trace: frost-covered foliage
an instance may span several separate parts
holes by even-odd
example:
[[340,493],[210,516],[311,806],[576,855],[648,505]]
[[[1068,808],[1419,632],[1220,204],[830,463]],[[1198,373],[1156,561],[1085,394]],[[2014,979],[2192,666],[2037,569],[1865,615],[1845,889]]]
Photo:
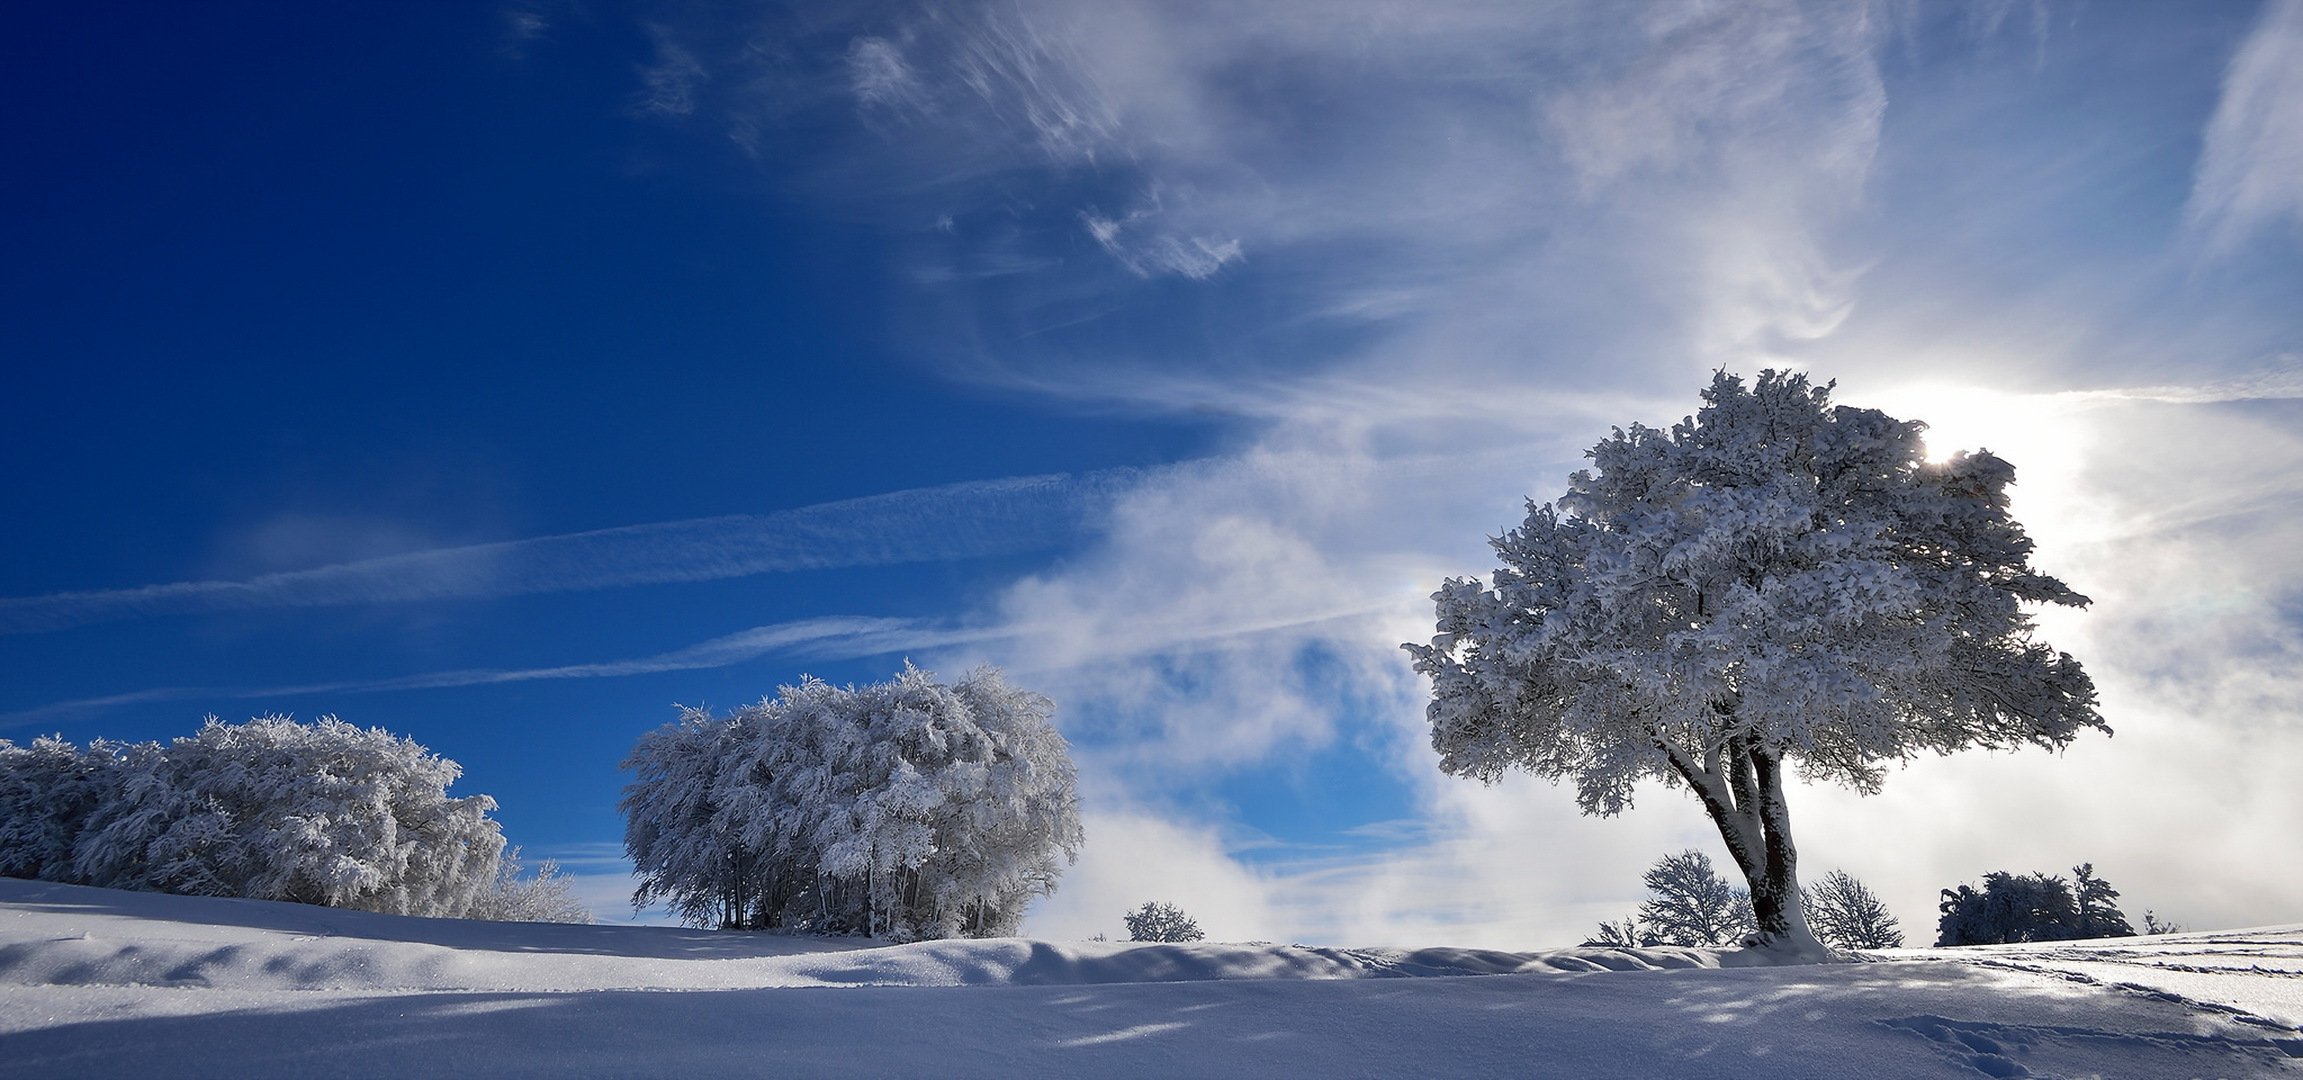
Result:
[[503,853],[494,880],[465,914],[469,918],[506,922],[590,923],[594,920],[588,908],[571,893],[571,881],[562,874],[556,861],[547,859],[537,864],[534,875],[525,875],[520,849],[515,847]]
[[[12,874],[107,887],[303,902],[400,914],[462,916],[494,879],[503,842],[488,796],[448,797],[461,768],[410,740],[325,717],[312,725],[269,715],[237,725],[210,718],[198,734],[166,745],[95,742],[84,750],[48,737],[21,748],[0,740],[0,867]],[[43,789],[57,794],[41,803]]]
[[2135,932],[2114,903],[2119,893],[2094,874],[2091,862],[2073,868],[2076,888],[2061,877],[2039,873],[2016,875],[2003,871],[1986,874],[1980,890],[1964,884],[1941,893],[1938,946],[2039,942],[2134,936]]
[[1664,944],[1699,947],[1718,947],[1738,944],[1755,930],[1751,901],[1748,892],[1735,888],[1716,872],[1709,858],[1699,851],[1688,850],[1663,857],[1642,876],[1651,896],[1639,906],[1637,918],[1645,938]]
[[1204,940],[1205,935],[1195,920],[1172,903],[1153,901],[1123,915],[1130,941],[1176,943]]
[[0,739],[0,876],[85,884],[75,870],[75,847],[86,822],[101,806],[116,797],[122,785],[121,765],[128,748],[99,738],[84,749],[54,736],[41,736],[25,747]]
[[2076,919],[2075,936],[2081,939],[2134,936],[2136,932],[2115,903],[2120,893],[2095,874],[2091,863],[2083,863],[2073,868],[2072,889]]
[[1876,791],[1886,762],[1971,747],[2064,746],[2085,728],[2103,728],[2092,683],[2077,661],[2034,639],[2025,603],[2086,604],[2086,598],[2028,565],[2033,544],[2007,512],[2013,466],[1985,451],[1928,462],[1919,423],[1839,405],[1800,374],[1763,372],[1753,387],[1722,371],[1704,393],[1705,407],[1667,431],[1635,425],[1597,444],[1556,505],[1531,506],[1526,522],[1492,544],[1502,564],[1487,581],[1450,578],[1435,595],[1437,631],[1429,645],[1406,645],[1435,690],[1428,714],[1443,770],[1492,782],[1514,767],[1574,783],[1586,813],[1620,813],[1645,778],[1689,786],[1706,808],[1750,887],[1762,941],[1804,951],[1815,944],[1801,908],[1783,770]]
[[1842,870],[1835,869],[1825,874],[1821,880],[1805,891],[1805,909],[1816,937],[1825,945],[1838,949],[1870,949],[1899,948],[1904,944],[1899,922],[1874,893],[1859,880]]
[[627,817],[626,848],[642,879],[634,904],[665,901],[690,924],[861,933],[897,940],[1012,934],[1031,898],[1051,892],[1082,839],[1069,747],[1050,721],[1053,704],[984,668],[949,686],[909,665],[891,682],[842,689],[812,678],[721,718],[696,708],[641,738],[623,766],[636,774],[621,803]]

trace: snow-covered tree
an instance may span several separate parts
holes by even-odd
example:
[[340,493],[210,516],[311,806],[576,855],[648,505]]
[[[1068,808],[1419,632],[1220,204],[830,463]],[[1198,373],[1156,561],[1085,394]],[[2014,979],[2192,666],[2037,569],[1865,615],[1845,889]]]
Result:
[[1804,952],[1817,949],[1800,901],[1785,771],[1876,791],[1886,762],[1971,747],[2064,746],[2085,728],[2103,728],[2092,683],[2077,661],[2035,640],[2025,604],[2085,605],[2087,598],[2029,566],[2032,543],[2007,511],[2012,466],[1985,451],[1929,462],[1918,423],[1831,402],[1801,374],[1765,371],[1751,388],[1723,371],[1712,380],[1701,411],[1666,431],[1635,425],[1597,444],[1556,505],[1532,506],[1522,526],[1492,543],[1503,565],[1486,581],[1450,578],[1435,595],[1438,631],[1428,645],[1407,645],[1435,692],[1428,714],[1443,770],[1492,782],[1514,767],[1574,783],[1584,812],[1609,816],[1628,807],[1641,779],[1688,786],[1706,809],[1749,886],[1762,943]]
[[448,797],[446,790],[460,775],[460,766],[380,729],[362,729],[329,716],[309,725],[280,716],[263,716],[238,725],[210,719],[196,736],[132,748],[122,760],[119,794],[91,815],[75,847],[75,867],[88,883],[191,894],[282,900],[402,914],[461,916],[494,878],[503,842],[489,796]]
[[665,901],[683,921],[700,926],[740,927],[755,904],[753,885],[761,873],[756,854],[741,847],[732,829],[721,827],[714,789],[722,762],[733,755],[740,718],[718,719],[703,710],[690,708],[674,723],[644,734],[621,766],[635,775],[620,804],[626,818],[626,849],[641,880],[633,898],[634,907]]
[[1696,947],[1714,947],[1738,944],[1754,930],[1753,911],[1748,892],[1735,888],[1716,872],[1709,858],[1699,851],[1688,850],[1661,858],[1642,876],[1651,896],[1639,906],[1637,918],[1643,938],[1662,944]]
[[1150,901],[1122,916],[1131,941],[1146,942],[1178,943],[1203,940],[1205,935],[1195,920],[1174,904],[1160,901]]
[[2000,870],[1985,875],[1981,890],[1964,885],[1942,891],[1937,946],[1950,946],[2070,940],[2075,938],[2076,904],[2064,879],[2040,873],[2017,875]]
[[2116,904],[2120,893],[2095,874],[2091,862],[2081,864],[2073,868],[2072,892],[2075,911],[2074,937],[2078,939],[2135,936],[2135,931]]
[[466,918],[505,922],[537,922],[587,924],[593,921],[592,912],[571,892],[571,880],[562,873],[556,861],[547,859],[538,863],[533,875],[525,873],[520,849],[515,847],[504,852],[494,880],[465,913]]
[[687,709],[679,722],[643,736],[624,766],[636,773],[624,796],[628,851],[642,877],[635,904],[664,900],[692,924],[862,933],[899,940],[1013,933],[1031,897],[1049,893],[1081,841],[1074,773],[1048,699],[1008,685],[995,670],[983,669],[948,687],[909,665],[891,682],[841,689],[812,678],[723,717]]
[[0,876],[70,882],[78,880],[74,865],[74,847],[89,818],[116,795],[121,783],[122,746],[100,739],[83,748],[54,736],[41,736],[25,747],[0,739]]
[[1816,937],[1825,945],[1838,949],[1869,949],[1900,948],[1903,943],[1903,935],[1898,921],[1874,893],[1856,878],[1842,870],[1832,870],[1805,893],[1804,905]]
[[1980,891],[1964,884],[1941,893],[1938,946],[2075,940],[2136,935],[2115,903],[2118,893],[2094,873],[2091,862],[2074,868],[2075,884],[2045,873],[2017,875],[2002,871],[1986,874]]
[[210,718],[197,735],[170,743],[117,744],[98,739],[85,749],[51,737],[21,748],[0,740],[0,873],[106,887],[294,901],[414,915],[463,915],[494,879],[503,842],[488,796],[449,797],[446,792],[462,770],[410,740],[325,717],[312,725],[266,715],[238,725]]

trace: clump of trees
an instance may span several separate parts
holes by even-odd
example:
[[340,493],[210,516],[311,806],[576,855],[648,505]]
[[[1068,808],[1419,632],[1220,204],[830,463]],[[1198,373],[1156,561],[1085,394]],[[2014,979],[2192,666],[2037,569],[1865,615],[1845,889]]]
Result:
[[[1938,946],[2057,941],[2130,936],[2137,934],[2115,902],[2120,894],[2094,872],[2091,862],[2073,868],[2071,881],[2042,873],[2018,875],[1999,870],[1985,875],[1980,889],[1963,884],[1941,893]],[[2147,919],[2147,924],[2156,927],[2156,919]]]
[[1205,935],[1195,920],[1172,903],[1153,901],[1123,915],[1130,941],[1145,942],[1179,943],[1203,940]]
[[910,665],[891,682],[840,688],[812,678],[722,717],[691,707],[674,723],[642,736],[623,765],[636,776],[625,790],[626,849],[641,878],[634,905],[663,901],[691,925],[872,935],[894,940],[1013,934],[1031,898],[1051,892],[1082,841],[1073,767],[1047,698],[1010,685],[989,667],[948,686]]
[[399,914],[455,917],[483,913],[523,889],[525,908],[573,919],[580,913],[560,880],[531,881],[504,874],[502,835],[488,795],[448,796],[462,768],[409,739],[324,716],[313,724],[269,714],[233,725],[209,717],[199,733],[164,744],[95,740],[83,747],[52,736],[22,746],[0,739],[0,875],[114,888],[289,901]]
[[1436,632],[1428,643],[1405,646],[1434,689],[1428,717],[1443,770],[1492,782],[1513,768],[1574,783],[1584,812],[1610,816],[1630,806],[1636,784],[1650,778],[1689,788],[1708,812],[1751,895],[1759,943],[1805,953],[1817,947],[1799,889],[1788,802],[1791,773],[1877,791],[1890,761],[1969,748],[2062,747],[2086,729],[2104,729],[2093,684],[2077,660],[2035,639],[2026,604],[2086,605],[2088,598],[2029,565],[2033,544],[2007,510],[2014,467],[1986,451],[1928,461],[1921,423],[1830,403],[1830,390],[1794,373],[1763,371],[1754,385],[1721,371],[1703,394],[1703,408],[1667,431],[1635,425],[1596,444],[1556,505],[1532,505],[1524,524],[1491,543],[1501,565],[1488,579],[1448,579],[1435,594]]
[[[1660,858],[1642,877],[1650,896],[1632,917],[1600,924],[1598,931],[1582,944],[1603,947],[1651,947],[1655,946],[1720,947],[1742,944],[1756,933],[1757,925],[1750,894],[1722,877],[1705,854],[1692,849]],[[1800,894],[1817,939],[1826,946],[1842,949],[1892,948],[1903,944],[1899,924],[1876,895],[1849,873],[1833,869],[1812,888],[1801,886]]]

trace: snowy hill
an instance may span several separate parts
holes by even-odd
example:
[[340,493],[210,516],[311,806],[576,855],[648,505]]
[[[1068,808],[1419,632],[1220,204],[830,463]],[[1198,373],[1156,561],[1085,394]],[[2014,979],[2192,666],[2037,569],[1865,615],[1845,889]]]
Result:
[[1882,952],[1867,963],[1759,967],[1735,952],[1675,949],[1508,952],[1048,942],[1007,939],[852,949],[835,942],[661,928],[511,924],[406,918],[287,904],[126,893],[0,878],[0,1076],[845,1075],[868,1076],[1463,1076],[1693,1077],[2254,1076],[2303,1074],[2303,926],[2037,946]]

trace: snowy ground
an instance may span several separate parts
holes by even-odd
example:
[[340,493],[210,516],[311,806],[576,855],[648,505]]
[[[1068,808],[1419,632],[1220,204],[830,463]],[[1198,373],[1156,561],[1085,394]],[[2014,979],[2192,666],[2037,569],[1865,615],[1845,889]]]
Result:
[[2303,926],[2045,946],[1884,952],[1873,963],[1754,967],[1732,951],[1577,949],[1537,953],[1222,945],[1160,946],[996,940],[853,949],[831,942],[657,928],[524,925],[402,918],[276,903],[157,896],[0,879],[0,1076],[829,1076],[1464,1076],[1688,1077],[2259,1076],[2303,1073]]

